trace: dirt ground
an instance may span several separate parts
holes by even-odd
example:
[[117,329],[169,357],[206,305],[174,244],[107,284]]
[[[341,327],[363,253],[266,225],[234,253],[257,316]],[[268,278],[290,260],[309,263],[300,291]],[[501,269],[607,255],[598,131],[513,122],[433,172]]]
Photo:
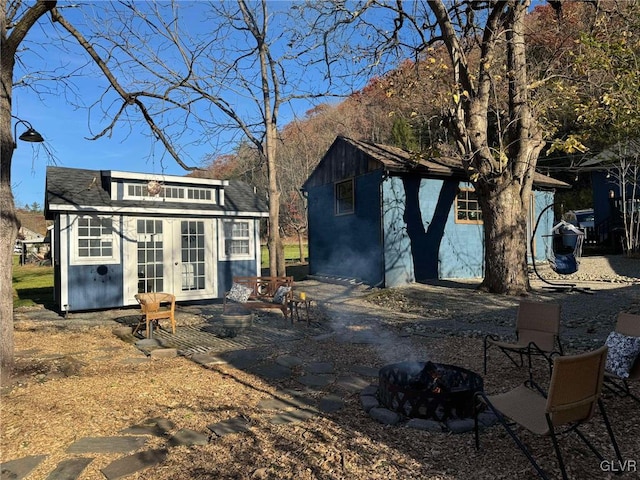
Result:
[[[177,427],[208,433],[207,425],[241,415],[250,422],[250,431],[212,439],[206,446],[171,447],[165,462],[133,475],[132,479],[166,480],[195,479],[417,479],[428,480],[537,478],[528,461],[498,424],[481,433],[481,450],[475,450],[473,434],[436,433],[377,423],[361,408],[358,392],[347,395],[344,408],[334,413],[317,415],[301,423],[277,425],[268,421],[273,414],[257,407],[261,399],[287,398],[286,389],[303,389],[294,379],[266,380],[226,364],[204,367],[183,357],[137,362],[144,355],[134,346],[114,336],[111,325],[66,327],[22,320],[16,323],[15,335],[17,371],[12,384],[3,386],[0,402],[1,462],[41,453],[48,456],[28,478],[44,480],[60,461],[71,457],[65,450],[79,438],[118,435],[122,430],[150,418],[167,418]],[[377,345],[338,342],[334,335],[321,338],[307,337],[298,341],[270,346],[269,358],[292,354],[305,359],[330,360],[340,369],[353,365],[383,366],[384,360]],[[451,335],[403,335],[403,348],[427,352],[432,359],[481,372],[482,338]],[[606,395],[605,403],[624,458],[640,462],[639,403]],[[614,478],[573,434],[560,441],[571,479],[603,479]],[[516,386],[526,378],[526,372],[511,365],[506,358],[494,357],[485,380],[485,390],[494,393]],[[524,440],[553,478],[560,476],[550,439],[522,432]],[[615,460],[599,415],[583,430],[601,449],[607,462]],[[95,457],[80,479],[104,479],[100,470],[122,454],[102,454]],[[376,314],[398,319],[395,311],[378,304]],[[152,437],[145,448],[166,446],[166,439]],[[314,321],[329,322],[324,309],[314,311]],[[539,364],[535,374],[544,382],[545,368]],[[321,394],[340,393],[331,385]],[[638,478],[635,471],[616,478]],[[577,302],[599,301],[586,295]],[[464,297],[465,293],[454,289],[450,291]]]

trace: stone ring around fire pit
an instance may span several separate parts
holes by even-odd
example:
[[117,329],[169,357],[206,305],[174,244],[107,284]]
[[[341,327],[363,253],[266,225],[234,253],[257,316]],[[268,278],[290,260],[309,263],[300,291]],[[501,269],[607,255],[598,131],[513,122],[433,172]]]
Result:
[[[483,390],[483,380],[481,376],[471,371],[458,366],[428,362],[400,362],[382,367],[379,371],[379,385],[372,385],[364,389],[360,395],[362,405],[372,418],[384,424],[395,425],[405,422],[407,427],[437,432],[448,432],[459,433],[474,430],[474,395]],[[489,426],[496,422],[495,416],[489,412],[481,412],[478,419],[482,426]]]

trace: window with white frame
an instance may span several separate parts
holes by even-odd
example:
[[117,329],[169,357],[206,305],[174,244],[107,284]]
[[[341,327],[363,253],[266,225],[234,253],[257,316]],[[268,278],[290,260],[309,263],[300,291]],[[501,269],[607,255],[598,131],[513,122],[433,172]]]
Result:
[[472,188],[461,188],[457,196],[455,205],[456,215],[456,223],[478,224],[482,223],[482,212],[478,200],[476,191]]
[[204,201],[212,201],[212,193],[210,189],[198,188],[187,188],[187,197],[189,200]]
[[210,188],[187,187],[162,185],[159,193],[152,195],[148,189],[147,184],[139,183],[126,183],[124,186],[124,200],[145,200],[170,199],[171,201],[182,202],[209,203],[216,203],[216,197],[214,189]]
[[92,263],[101,262],[110,263],[118,261],[118,249],[115,240],[116,237],[113,226],[113,219],[110,217],[88,216],[83,216],[77,218],[77,226],[74,230],[74,244],[73,257],[74,263]]
[[223,220],[222,253],[227,259],[246,259],[253,258],[254,254],[254,250],[252,232],[252,222],[248,220]]

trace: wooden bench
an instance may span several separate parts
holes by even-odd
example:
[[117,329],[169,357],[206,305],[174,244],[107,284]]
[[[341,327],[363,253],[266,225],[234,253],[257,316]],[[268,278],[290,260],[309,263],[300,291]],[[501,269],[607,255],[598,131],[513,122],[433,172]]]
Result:
[[[238,303],[228,299],[229,292],[226,291],[223,302],[223,312],[227,312],[233,310],[234,306],[240,305],[247,309],[275,308],[282,311],[286,320],[288,317],[288,312],[290,303],[293,298],[293,286],[294,282],[292,276],[280,276],[276,277],[268,276],[241,276],[237,277],[233,277],[233,283],[244,286],[251,290],[247,301]],[[279,287],[283,286],[289,288],[284,298],[283,303],[274,303],[274,297]]]

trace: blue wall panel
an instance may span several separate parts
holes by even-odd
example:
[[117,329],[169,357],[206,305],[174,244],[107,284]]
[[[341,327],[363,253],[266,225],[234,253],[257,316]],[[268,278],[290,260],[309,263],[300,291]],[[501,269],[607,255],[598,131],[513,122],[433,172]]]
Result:
[[310,188],[308,192],[309,243],[309,268],[312,275],[328,275],[359,279],[370,285],[375,285],[383,281],[382,246],[382,236],[380,224],[380,194],[381,170],[357,177],[354,181],[355,199],[355,214],[334,215],[334,183]]
[[226,292],[230,290],[232,285],[234,276],[259,276],[261,273],[256,271],[256,260],[250,260],[219,261],[217,264],[217,273],[218,277],[217,282],[218,287],[217,298],[223,298]]
[[593,204],[595,223],[596,226],[607,220],[614,222],[616,219],[612,207],[612,201],[609,197],[609,191],[613,190],[615,198],[620,196],[620,189],[614,177],[606,178],[606,171],[595,171],[591,173]]
[[[434,279],[481,278],[484,273],[484,233],[482,224],[456,223],[455,200],[459,188],[470,184],[459,185],[458,180],[426,179],[410,176],[402,177],[394,176],[384,178],[376,173],[356,178],[356,215],[334,216],[334,185],[330,184],[309,188],[309,237],[310,273],[359,278],[374,286],[384,279],[384,286],[390,287]],[[536,238],[536,259],[545,259],[544,235],[552,228],[553,216],[551,212],[543,217]],[[553,192],[535,192],[533,222],[544,207],[553,201]],[[382,208],[382,219],[375,218],[378,208]],[[379,188],[382,194],[382,200],[376,197]],[[382,233],[378,230],[381,221]]]
[[405,220],[406,198],[405,188],[401,179],[397,177],[389,177],[384,180],[382,187],[383,200],[382,204],[385,271],[385,287],[391,287],[405,285],[415,281],[414,267],[411,255],[411,242]]
[[77,265],[68,267],[68,293],[69,303],[67,310],[71,311],[119,307],[123,305],[123,270],[121,264],[110,264],[108,265]]
[[450,180],[391,177],[384,181],[384,203],[386,286],[394,286],[440,278],[468,278],[480,276],[482,272],[482,225],[455,224],[454,202],[458,189],[458,182]]
[[[531,227],[528,234],[531,236],[538,220],[539,221],[534,240],[535,258],[536,262],[546,262],[552,250],[552,239],[550,235],[554,224],[554,209],[550,208],[540,217],[541,212],[548,206],[554,203],[554,196],[553,192],[543,191],[536,191],[534,194],[534,200],[533,205],[534,211],[531,216]],[[527,247],[529,264],[531,262],[531,249],[529,244]]]
[[456,223],[456,215],[454,205],[458,189],[469,184],[460,184],[456,181],[446,180],[427,179],[422,182],[421,190],[425,191],[421,198],[424,220],[429,226],[432,222],[439,227],[434,234],[441,234],[438,252],[438,278],[442,279],[453,278],[475,278],[483,275],[483,256],[484,252],[483,239],[483,228],[481,224],[472,224]]

